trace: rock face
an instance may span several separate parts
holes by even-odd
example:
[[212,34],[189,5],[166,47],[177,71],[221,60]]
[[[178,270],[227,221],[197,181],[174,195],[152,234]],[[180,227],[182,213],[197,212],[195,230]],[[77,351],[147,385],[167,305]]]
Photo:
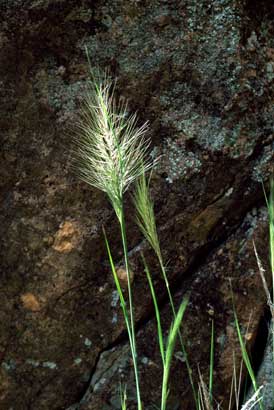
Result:
[[[267,339],[267,343],[265,349],[262,361],[259,370],[257,374],[257,383],[261,388],[263,393],[262,400],[263,400],[262,404],[264,409],[272,409],[273,397],[273,353],[272,348],[273,344],[271,331],[270,331]],[[253,391],[251,387],[248,396],[249,399],[252,395]],[[257,403],[253,408],[257,410],[261,407]],[[273,326],[273,322],[271,322],[271,326]]]
[[[271,0],[252,1],[134,0],[126,1],[52,0],[42,1],[0,0],[0,28],[1,170],[0,175],[1,217],[0,402],[2,410],[40,410],[73,408],[98,410],[119,408],[117,389],[120,379],[128,382],[130,403],[135,409],[133,378],[124,325],[103,242],[101,227],[106,226],[115,261],[120,262],[122,257],[119,233],[114,214],[103,194],[89,188],[75,178],[70,168],[71,129],[87,88],[88,70],[85,47],[89,54],[92,66],[107,67],[117,80],[118,93],[129,100],[132,111],[138,110],[140,121],[149,120],[153,155],[163,155],[151,181],[159,233],[170,281],[178,303],[187,291],[192,293],[183,328],[190,363],[197,382],[197,363],[206,381],[208,372],[211,321],[214,317],[216,346],[215,355],[214,395],[226,409],[233,366],[233,350],[239,369],[240,353],[234,325],[229,278],[231,278],[239,321],[246,333],[249,347],[254,343],[266,302],[252,247],[252,238],[256,240],[260,255],[267,264],[267,224],[261,180],[267,181],[273,167],[273,93],[274,61],[273,10]],[[152,305],[139,253],[139,244],[143,247],[152,272],[162,309],[163,320],[168,330],[171,317],[163,284],[156,262],[133,222],[131,199],[127,197],[128,235],[134,272],[133,290],[136,303],[136,316],[143,396],[146,409],[160,401],[160,364]],[[171,409],[195,408],[183,358],[177,353],[171,380]]]

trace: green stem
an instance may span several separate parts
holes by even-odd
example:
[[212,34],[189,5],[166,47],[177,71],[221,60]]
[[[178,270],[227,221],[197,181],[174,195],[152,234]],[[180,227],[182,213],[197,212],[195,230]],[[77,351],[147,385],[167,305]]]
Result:
[[140,390],[139,382],[138,367],[137,362],[136,339],[135,335],[134,316],[134,309],[132,296],[132,292],[130,278],[129,260],[128,255],[128,250],[126,232],[124,213],[123,206],[122,204],[121,211],[121,217],[119,220],[120,225],[124,256],[127,279],[128,289],[129,308],[130,314],[131,336],[132,341],[131,346],[132,344],[132,355],[134,371],[135,376],[136,388],[136,392],[138,404],[138,410],[142,410],[142,406]]
[[164,366],[163,376],[162,385],[161,410],[166,410],[167,395],[168,395],[167,389],[168,385],[169,369],[168,370],[166,366]]
[[164,364],[164,368],[162,386],[162,391],[161,410],[166,410],[166,406],[169,392],[168,387],[168,383],[171,365],[172,358],[175,346],[176,340],[183,317],[186,308],[188,303],[188,298],[184,298],[183,302],[182,302],[176,315],[169,331],[168,338],[166,344],[166,348]]
[[[271,332],[272,344],[272,398],[274,404],[274,332],[274,319],[272,315],[271,326],[272,330]],[[272,285],[273,287],[274,285],[274,284]]]
[[[182,335],[180,330],[179,329],[178,334],[179,338],[186,365],[189,378],[194,398],[197,410],[199,408],[199,404],[193,380],[191,367],[189,362],[188,357],[183,340]],[[161,253],[157,254],[157,255],[161,270],[165,283],[172,311],[174,318],[176,317],[176,313],[175,308],[170,290],[165,268],[164,265]]]

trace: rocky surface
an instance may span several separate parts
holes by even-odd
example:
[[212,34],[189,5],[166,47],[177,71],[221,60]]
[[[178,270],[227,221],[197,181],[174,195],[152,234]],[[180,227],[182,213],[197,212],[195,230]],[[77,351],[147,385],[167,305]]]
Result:
[[[182,281],[181,289],[174,294],[178,306],[186,293],[192,293],[183,324],[182,331],[187,353],[190,361],[194,379],[198,379],[198,366],[205,382],[208,382],[209,368],[209,351],[212,321],[214,321],[215,335],[215,348],[218,353],[214,362],[214,399],[223,406],[227,407],[227,395],[232,382],[232,375],[234,367],[239,370],[242,360],[242,356],[233,313],[232,291],[238,317],[241,323],[244,340],[251,346],[254,342],[258,325],[258,319],[264,316],[264,292],[262,288],[261,279],[257,271],[253,248],[253,241],[255,241],[262,257],[266,256],[264,246],[267,224],[267,209],[262,208],[255,214],[248,213],[237,231],[214,250],[209,257],[205,259],[192,277]],[[114,353],[112,349],[102,354],[88,389],[77,409],[82,410],[92,410],[95,402],[99,401],[102,409],[120,409],[119,403],[120,394],[118,382],[131,385],[128,381],[133,379],[133,370],[129,360],[129,346],[121,345]],[[161,365],[159,349],[157,347],[157,331],[155,321],[151,320],[142,327],[138,334],[138,340],[142,382],[144,389],[144,401],[147,405],[153,402],[160,407],[158,387],[161,383]],[[172,380],[176,380],[170,393],[170,409],[176,409],[193,408],[193,399],[187,373],[185,358],[182,354],[179,343],[176,350],[172,376]],[[162,310],[162,317],[166,335],[172,319],[172,313],[167,303]],[[133,399],[134,395],[130,392],[128,399]],[[148,405],[144,408],[154,408]]]
[[[261,403],[259,403],[253,406],[254,410],[258,410],[261,404],[265,410],[272,409],[273,397],[273,341],[272,339],[273,335],[271,331],[271,326],[273,326],[273,321],[270,322],[269,328],[269,332],[265,349],[261,364],[257,374],[256,382],[258,387],[261,388],[260,394],[261,399]],[[248,392],[248,399],[254,394],[254,390],[251,386]]]
[[[118,408],[116,390],[121,373],[130,378],[130,364],[123,321],[102,238],[101,226],[106,225],[115,260],[119,263],[122,256],[117,226],[113,212],[104,195],[79,182],[71,172],[71,131],[87,87],[88,69],[85,53],[87,47],[92,66],[107,67],[117,80],[118,94],[129,99],[131,111],[138,110],[140,121],[149,120],[153,155],[163,155],[151,183],[160,237],[171,285],[178,293],[178,301],[185,292],[192,290],[190,303],[184,325],[190,361],[195,375],[197,362],[205,375],[208,366],[211,318],[215,317],[216,341],[216,397],[226,408],[234,347],[239,360],[239,350],[233,325],[228,277],[232,277],[239,320],[245,330],[252,310],[253,314],[247,339],[250,346],[254,343],[265,304],[265,299],[253,255],[251,239],[254,235],[267,262],[267,226],[265,210],[258,210],[264,201],[260,180],[267,181],[273,167],[273,83],[274,69],[273,12],[271,1],[218,1],[164,0],[98,1],[50,0],[46,1],[0,0],[0,27],[1,171],[0,175],[1,203],[1,264],[0,401],[2,410],[59,410],[70,407],[97,410]],[[171,321],[163,285],[155,261],[129,216],[128,231],[134,277],[133,288],[136,305],[145,405],[159,401],[159,359],[157,351],[152,305],[139,255],[139,244],[143,246],[152,270],[166,327]],[[178,358],[174,363],[171,391],[174,408],[195,408],[184,367]],[[126,210],[133,216],[132,205],[127,197]],[[106,373],[103,362],[106,358],[111,365]]]

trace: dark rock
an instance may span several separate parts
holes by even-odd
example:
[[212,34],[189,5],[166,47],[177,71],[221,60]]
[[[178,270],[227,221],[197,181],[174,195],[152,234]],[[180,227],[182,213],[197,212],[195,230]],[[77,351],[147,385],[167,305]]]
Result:
[[[117,1],[62,0],[34,1],[0,1],[0,36],[1,170],[0,175],[1,205],[1,239],[0,258],[1,268],[0,397],[1,409],[32,410],[64,409],[82,400],[103,354],[114,347],[113,358],[126,340],[124,324],[104,247],[101,226],[105,225],[116,263],[120,265],[122,257],[118,226],[113,212],[104,195],[79,182],[71,170],[71,132],[87,87],[88,69],[85,52],[87,46],[92,66],[109,67],[112,75],[117,78],[117,93],[130,101],[130,110],[138,110],[140,122],[149,120],[153,155],[163,155],[151,181],[159,234],[172,288],[183,293],[192,288],[192,297],[184,325],[195,374],[197,361],[205,375],[208,364],[210,340],[210,310],[216,318],[216,340],[220,340],[216,353],[216,397],[225,401],[228,397],[232,346],[237,344],[231,314],[230,289],[225,278],[232,275],[240,323],[246,328],[251,306],[254,310],[249,346],[254,342],[259,321],[265,303],[248,234],[254,219],[249,212],[264,202],[261,180],[266,182],[273,169],[273,22],[267,0],[257,14],[251,10],[251,1],[194,2],[189,0]],[[133,214],[132,206],[127,196],[128,233],[134,277],[133,285],[140,349],[152,363],[142,375],[145,403],[159,400],[159,372],[154,325],[150,320],[153,309],[139,254],[141,245],[152,270],[167,328],[172,318],[167,313],[165,288],[158,274],[155,259],[130,219]],[[182,376],[182,364],[177,359],[172,377],[172,396],[175,404],[180,400],[190,408],[194,406],[186,376]],[[110,374],[110,393],[90,394],[92,410],[112,407],[113,394],[119,381]],[[216,260],[203,265],[204,276],[199,269],[211,252]],[[263,233],[261,249],[267,250],[267,234]],[[261,215],[255,235],[260,235]]]

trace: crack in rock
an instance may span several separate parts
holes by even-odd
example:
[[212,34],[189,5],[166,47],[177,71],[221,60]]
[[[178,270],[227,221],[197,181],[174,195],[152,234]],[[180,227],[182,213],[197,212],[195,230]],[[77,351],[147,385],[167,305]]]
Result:
[[111,349],[102,351],[98,356],[97,364],[93,373],[89,384],[81,400],[76,404],[74,404],[66,410],[78,410],[82,404],[89,403],[92,399],[92,394],[101,390],[104,386],[117,372],[122,376],[123,371],[128,365],[130,361],[130,348],[128,343],[121,346],[116,347],[112,347]]
[[[99,392],[117,373],[121,375],[121,381],[123,378],[123,371],[127,368],[130,363],[130,348],[126,332],[125,332],[110,345],[99,353],[94,369],[91,375],[89,384],[80,401],[67,409],[68,410],[77,410],[82,408],[82,405],[92,402],[93,398],[92,395]],[[254,207],[251,208],[237,225],[233,227],[230,232],[218,241],[212,242],[211,245],[202,258],[199,258],[199,264],[196,263],[190,266],[187,276],[191,274],[195,274],[204,263],[207,257],[215,250],[215,251],[228,240],[232,237],[245,220],[248,220],[252,226],[246,237],[249,238],[255,227],[251,220],[254,216]],[[136,323],[136,331],[142,330],[149,321],[155,318],[154,314],[150,313]],[[167,296],[165,296],[159,305],[159,309],[162,311],[169,302]],[[227,196],[231,189],[218,197],[217,201]],[[178,277],[176,283],[172,288],[178,290],[178,284],[182,282]],[[139,245],[135,248],[138,249]]]

